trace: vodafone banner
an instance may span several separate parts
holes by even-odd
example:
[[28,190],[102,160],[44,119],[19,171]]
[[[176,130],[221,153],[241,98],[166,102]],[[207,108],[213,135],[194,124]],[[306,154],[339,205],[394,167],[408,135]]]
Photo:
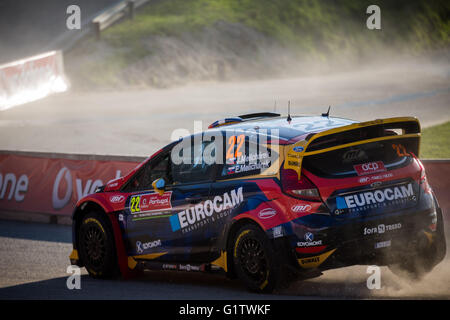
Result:
[[44,213],[60,215],[70,215],[74,209],[76,202],[84,196],[94,192],[96,188],[105,184],[110,180],[117,178],[126,174],[137,166],[140,162],[85,160],[73,160],[61,158],[50,158],[9,154],[0,154],[0,210]]
[[18,105],[42,98],[52,93],[66,91],[68,86],[66,78],[64,74],[63,59],[61,51],[52,51],[43,54],[5,64],[0,66],[0,111]]

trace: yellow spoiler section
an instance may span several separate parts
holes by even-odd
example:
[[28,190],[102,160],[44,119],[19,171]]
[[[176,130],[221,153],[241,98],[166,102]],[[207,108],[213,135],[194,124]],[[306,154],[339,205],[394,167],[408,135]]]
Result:
[[[414,117],[396,117],[392,118],[388,118],[352,124],[319,132],[315,134],[308,140],[303,140],[286,147],[284,167],[286,169],[292,169],[297,172],[299,180],[300,179],[301,173],[302,160],[306,156],[322,153],[357,145],[373,142],[393,139],[417,137],[420,138],[420,124],[418,119]],[[329,135],[366,127],[377,126],[387,124],[393,124],[396,123],[400,124],[413,123],[417,124],[418,132],[405,134],[405,130],[403,130],[403,134],[401,135],[386,136],[362,140],[318,150],[308,152],[308,146],[318,138]]]

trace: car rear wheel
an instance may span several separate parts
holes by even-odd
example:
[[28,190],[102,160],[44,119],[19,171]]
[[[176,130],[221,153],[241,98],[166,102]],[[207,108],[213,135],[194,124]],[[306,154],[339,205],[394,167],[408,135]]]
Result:
[[238,230],[234,239],[233,254],[233,258],[234,268],[238,277],[246,286],[250,291],[262,293],[270,293],[278,286],[280,278],[280,263],[276,264],[275,251],[270,241],[262,231],[256,226],[250,224],[242,227]]
[[105,215],[96,212],[92,212],[85,215],[78,230],[78,244],[80,253],[80,257],[90,276],[97,278],[111,278],[119,275],[117,260],[112,229],[109,221]]

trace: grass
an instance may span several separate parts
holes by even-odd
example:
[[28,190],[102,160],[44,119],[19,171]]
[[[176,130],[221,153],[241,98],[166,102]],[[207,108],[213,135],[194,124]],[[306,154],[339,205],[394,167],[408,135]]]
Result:
[[425,159],[429,159],[450,158],[450,122],[448,122],[443,124],[427,128],[422,131],[420,158]]
[[450,43],[450,20],[448,16],[450,5],[448,1],[380,0],[376,3],[381,9],[382,30],[376,31],[368,30],[365,25],[367,17],[366,10],[373,1],[363,0],[325,0],[319,1],[307,0],[166,0],[153,2],[139,11],[133,21],[126,21],[110,28],[105,33],[105,40],[117,46],[133,46],[148,35],[174,35],[184,32],[193,32],[221,20],[245,24],[277,39],[283,44],[299,49],[303,52],[314,54],[334,52],[336,50],[349,49],[358,44],[359,50],[372,50],[379,42],[390,46],[406,43],[411,43],[410,49],[419,51],[437,47],[447,47]]

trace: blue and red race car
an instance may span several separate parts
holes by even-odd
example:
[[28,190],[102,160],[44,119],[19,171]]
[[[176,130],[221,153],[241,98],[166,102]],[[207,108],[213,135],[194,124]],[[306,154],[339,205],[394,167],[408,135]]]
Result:
[[126,176],[112,181],[78,202],[73,215],[73,251],[70,256],[71,263],[85,267],[92,277],[108,278],[120,275],[127,277],[143,270],[220,271],[232,278],[237,277],[252,291],[269,292],[293,279],[319,276],[323,270],[359,264],[387,265],[393,270],[419,278],[444,259],[446,251],[442,212],[427,180],[424,168],[419,158],[420,124],[416,118],[393,118],[362,122],[327,116],[282,117],[274,113],[257,113],[216,121],[206,131],[173,142],[154,154]]

